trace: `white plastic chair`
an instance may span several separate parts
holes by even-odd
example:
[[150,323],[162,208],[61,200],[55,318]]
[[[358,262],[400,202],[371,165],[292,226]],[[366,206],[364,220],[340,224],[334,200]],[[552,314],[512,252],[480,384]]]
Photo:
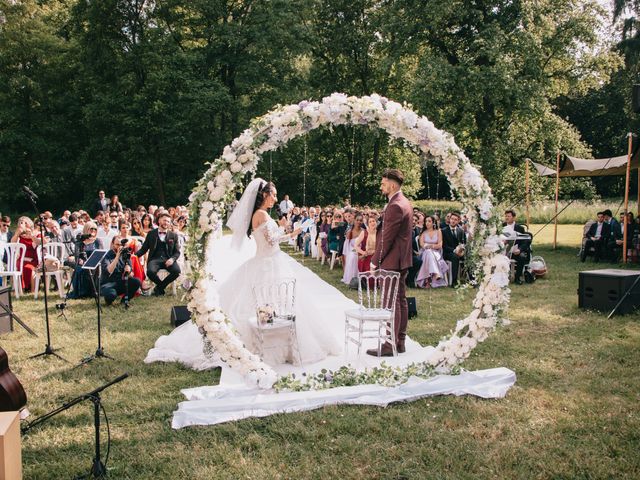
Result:
[[383,270],[372,271],[359,273],[358,293],[360,304],[359,308],[345,311],[345,345],[344,352],[346,357],[348,350],[348,343],[352,342],[358,346],[358,357],[364,339],[377,339],[378,347],[378,357],[380,357],[383,343],[388,341],[392,347],[393,355],[397,357],[397,340],[395,336],[394,320],[396,303],[401,273]]
[[[50,278],[55,276],[60,298],[64,298],[64,274],[63,261],[65,249],[65,245],[63,243],[55,242],[49,242],[43,246],[38,246],[37,248],[40,259],[40,263],[39,268],[33,273],[36,275],[34,283],[34,300],[37,299],[38,295],[42,270],[40,269],[44,268],[46,258],[56,258],[59,262],[60,268],[54,271],[45,271],[45,289],[50,290]],[[44,255],[42,255],[42,251],[44,248]]]
[[6,268],[0,271],[0,277],[7,277],[11,279],[16,299],[18,299],[22,293],[22,274],[24,263],[24,258],[26,250],[26,245],[19,243],[5,243],[1,252],[0,253],[0,261],[6,251],[7,259]]
[[[303,365],[297,338],[295,307],[295,296],[296,280],[292,278],[277,279],[274,283],[258,283],[252,287],[254,295],[256,311],[256,320],[255,325],[258,335],[260,357],[264,357],[265,343],[265,333],[274,332],[276,337],[279,330],[288,333],[286,342],[272,343],[266,348],[275,349],[285,346],[292,348],[293,352],[297,359],[299,365]],[[272,323],[261,323],[258,309],[269,307],[273,310]]]

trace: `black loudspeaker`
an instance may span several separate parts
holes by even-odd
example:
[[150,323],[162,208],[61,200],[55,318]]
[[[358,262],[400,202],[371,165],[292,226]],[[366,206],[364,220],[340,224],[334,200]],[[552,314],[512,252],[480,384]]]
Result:
[[177,327],[190,320],[192,315],[186,306],[173,306],[171,310],[171,326]]
[[0,307],[0,334],[8,333],[13,331],[13,319],[11,314],[12,310],[11,297],[11,287],[6,286],[8,287],[0,288],[0,302],[5,308]]
[[634,84],[632,88],[632,108],[635,113],[640,113],[640,84]]
[[416,298],[414,297],[407,297],[408,309],[408,318],[412,318],[417,316],[417,309]]
[[[580,308],[593,309],[605,312],[611,312],[640,275],[640,271],[635,271],[615,269],[596,270],[579,272],[578,304]],[[629,313],[640,306],[640,281],[618,309],[616,313],[623,314]]]

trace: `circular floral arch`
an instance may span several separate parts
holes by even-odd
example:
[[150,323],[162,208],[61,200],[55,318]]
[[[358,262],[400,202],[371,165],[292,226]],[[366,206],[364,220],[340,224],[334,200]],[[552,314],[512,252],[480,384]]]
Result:
[[487,182],[455,143],[451,135],[436,128],[426,117],[417,115],[411,108],[377,95],[358,97],[335,93],[318,101],[306,101],[277,108],[251,122],[250,127],[225,148],[221,157],[217,158],[197,184],[189,198],[190,206],[189,238],[186,247],[190,310],[205,339],[205,352],[216,361],[224,363],[262,388],[271,388],[278,380],[277,373],[256,355],[247,350],[215,300],[216,296],[207,293],[214,288],[214,280],[206,270],[208,245],[219,237],[226,206],[234,200],[235,193],[247,174],[255,175],[260,155],[285,145],[289,141],[322,126],[347,125],[365,125],[383,129],[393,138],[402,140],[420,156],[422,163],[432,161],[447,177],[467,216],[472,234],[470,248],[478,288],[471,313],[458,322],[450,334],[441,340],[421,365],[425,370],[446,372],[466,358],[477,344],[485,340],[498,323],[509,302],[508,276],[511,262],[501,252],[502,243],[498,234],[499,218],[492,213],[492,194]]

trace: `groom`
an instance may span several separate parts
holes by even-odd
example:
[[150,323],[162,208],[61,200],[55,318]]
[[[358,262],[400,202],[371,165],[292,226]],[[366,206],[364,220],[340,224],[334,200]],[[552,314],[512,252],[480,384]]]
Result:
[[[376,248],[372,260],[372,268],[379,268],[400,273],[393,325],[399,353],[405,353],[405,342],[408,319],[408,307],[406,297],[406,281],[408,270],[412,265],[413,261],[412,243],[413,211],[409,200],[403,195],[401,188],[404,178],[402,171],[395,169],[389,169],[383,172],[380,190],[389,199],[382,215],[382,220],[378,227],[378,233],[376,237]],[[393,356],[392,345],[387,342],[382,346],[381,356]],[[378,356],[378,349],[367,350],[368,355]]]

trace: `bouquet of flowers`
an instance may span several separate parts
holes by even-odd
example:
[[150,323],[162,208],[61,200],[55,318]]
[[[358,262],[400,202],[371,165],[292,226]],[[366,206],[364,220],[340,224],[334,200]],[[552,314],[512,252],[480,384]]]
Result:
[[261,306],[257,307],[257,319],[259,325],[272,324],[274,319],[275,313],[274,308],[270,305]]

